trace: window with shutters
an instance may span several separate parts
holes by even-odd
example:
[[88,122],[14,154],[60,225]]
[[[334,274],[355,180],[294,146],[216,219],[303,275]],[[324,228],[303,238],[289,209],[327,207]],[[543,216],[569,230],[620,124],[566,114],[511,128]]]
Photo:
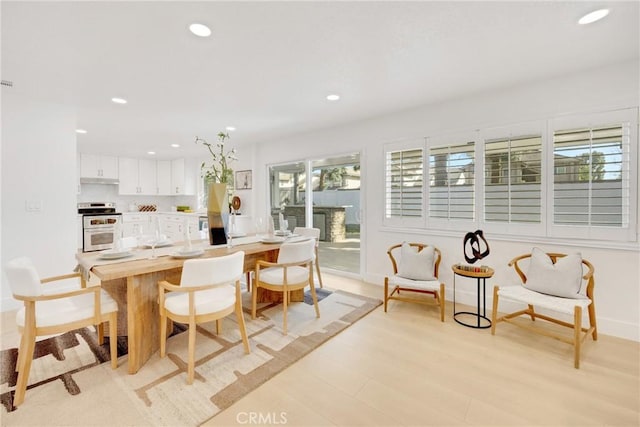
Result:
[[430,147],[429,152],[429,219],[438,222],[442,220],[461,220],[474,221],[475,215],[475,142],[471,141],[457,144]]
[[411,148],[393,149],[385,150],[386,163],[385,168],[385,219],[387,223],[395,223],[407,225],[416,224],[422,224],[423,212],[423,147],[413,147]]
[[541,206],[542,194],[542,134],[536,134],[485,139],[484,144],[484,218],[485,222],[519,224],[540,224],[542,220]]
[[620,227],[628,223],[628,198],[629,184],[628,179],[623,179],[623,169],[627,169],[623,163],[623,157],[628,157],[628,137],[625,138],[623,125],[613,124],[607,126],[554,131],[554,224],[560,224]]

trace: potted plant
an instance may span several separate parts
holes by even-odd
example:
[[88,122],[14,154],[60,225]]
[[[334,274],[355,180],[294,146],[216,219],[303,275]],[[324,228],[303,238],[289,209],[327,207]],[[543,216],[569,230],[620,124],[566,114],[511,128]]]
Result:
[[228,133],[221,132],[217,134],[219,140],[214,144],[208,142],[202,138],[196,137],[195,144],[201,144],[206,147],[211,155],[212,159],[211,163],[203,162],[201,165],[201,174],[207,184],[208,192],[208,197],[207,208],[209,228],[209,239],[211,245],[222,244],[226,244],[227,240],[227,227],[229,208],[229,191],[232,187],[233,183],[233,169],[229,166],[233,161],[237,160],[235,148],[225,151],[225,141],[230,138]]

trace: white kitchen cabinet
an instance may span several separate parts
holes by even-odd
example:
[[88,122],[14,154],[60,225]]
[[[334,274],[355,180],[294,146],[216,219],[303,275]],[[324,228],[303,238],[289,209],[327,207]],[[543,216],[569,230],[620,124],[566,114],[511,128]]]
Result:
[[109,179],[118,179],[119,175],[118,166],[118,158],[113,156],[108,156],[80,153],[80,178],[90,178],[94,179],[98,178]]
[[152,234],[152,222],[155,214],[135,213],[123,213],[123,237],[137,237],[143,235],[148,235]]
[[174,242],[184,242],[184,227],[189,226],[189,235],[192,240],[196,240],[200,239],[200,234],[198,229],[199,221],[198,216],[181,214],[159,214],[161,233],[165,235]]
[[157,180],[158,195],[173,195],[172,190],[172,161],[168,160],[158,160],[156,172]]
[[156,167],[156,160],[125,158],[119,158],[119,168],[120,172],[119,185],[119,194],[124,195],[156,195],[158,190],[157,186]]
[[195,186],[189,170],[186,165],[186,162],[184,158],[180,158],[172,160],[171,165],[171,185],[172,195],[191,195],[195,194]]

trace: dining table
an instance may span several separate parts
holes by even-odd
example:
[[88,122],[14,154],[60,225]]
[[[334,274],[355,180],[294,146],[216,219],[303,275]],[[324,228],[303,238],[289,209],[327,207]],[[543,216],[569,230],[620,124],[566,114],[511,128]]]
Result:
[[[126,257],[111,259],[104,253],[77,253],[78,269],[82,272],[84,281],[94,278],[99,279],[101,286],[118,302],[118,336],[126,336],[128,347],[128,374],[135,374],[159,348],[160,342],[159,310],[158,301],[159,293],[158,282],[165,280],[179,285],[183,263],[191,257],[183,257],[179,255],[183,245],[178,243],[167,247],[149,249],[140,247],[132,248]],[[206,240],[190,242],[189,249],[198,250],[198,258],[219,257],[244,250],[244,273],[254,271],[258,260],[276,262],[281,242],[265,243],[255,236],[249,236],[244,238],[233,239],[233,245],[210,245]],[[275,296],[260,292],[257,301],[270,301]],[[292,300],[302,300],[304,295],[291,295]],[[266,291],[259,287],[257,291]]]

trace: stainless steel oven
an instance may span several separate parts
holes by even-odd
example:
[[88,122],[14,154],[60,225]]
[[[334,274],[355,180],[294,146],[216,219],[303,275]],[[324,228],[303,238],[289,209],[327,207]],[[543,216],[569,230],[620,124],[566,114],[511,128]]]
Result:
[[116,230],[120,228],[122,221],[122,217],[121,213],[115,213],[115,204],[106,202],[95,202],[93,203],[84,203],[78,204],[78,212],[83,214],[83,252],[97,251],[113,248],[116,237]]

